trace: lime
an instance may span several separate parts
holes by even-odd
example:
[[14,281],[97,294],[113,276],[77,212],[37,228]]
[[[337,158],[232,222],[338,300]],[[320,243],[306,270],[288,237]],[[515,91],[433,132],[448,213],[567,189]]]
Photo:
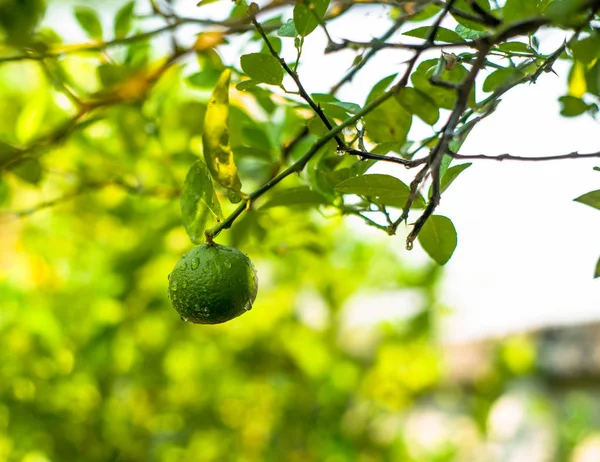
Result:
[[256,271],[250,259],[243,253],[232,247],[212,243],[199,246],[184,255],[175,266],[169,277],[169,296],[173,306],[184,320],[202,324],[216,324],[228,321],[251,309],[257,294],[258,286]]

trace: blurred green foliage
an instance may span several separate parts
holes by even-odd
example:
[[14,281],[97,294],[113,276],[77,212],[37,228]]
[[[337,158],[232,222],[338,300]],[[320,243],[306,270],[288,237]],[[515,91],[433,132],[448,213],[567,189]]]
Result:
[[[179,197],[184,177],[201,152],[203,121],[210,92],[225,66],[214,48],[198,38],[195,53],[183,66],[163,60],[170,41],[153,37],[126,41],[148,29],[133,13],[148,6],[122,2],[101,15],[82,2],[74,12],[58,2],[47,2],[54,21],[42,22],[44,3],[0,0],[1,33],[0,65],[0,461],[44,462],[49,461],[452,461],[571,460],[598,447],[598,407],[588,389],[556,391],[548,387],[538,369],[536,344],[528,337],[517,337],[498,344],[488,359],[475,362],[469,380],[459,378],[438,337],[438,326],[445,309],[437,300],[441,271],[432,263],[417,265],[400,258],[395,241],[378,241],[365,229],[315,207],[335,197],[334,184],[363,173],[372,164],[322,151],[309,165],[305,177],[290,176],[260,204],[244,213],[218,241],[238,247],[251,256],[258,269],[261,290],[252,311],[228,324],[210,327],[185,324],[170,306],[166,294],[168,272],[191,244],[182,224]],[[263,88],[255,86],[234,95],[230,109],[229,136],[239,173],[250,190],[261,185],[290,160],[297,160],[315,138],[312,133],[296,144],[289,144],[307,124],[307,107],[284,105]],[[386,321],[377,323],[381,293],[398,296],[397,312],[383,314]],[[356,110],[351,104],[323,99],[326,110],[339,120]],[[77,24],[88,37],[81,45],[61,44]],[[588,74],[574,68],[571,85],[580,87]],[[97,40],[126,40],[107,52]],[[55,19],[67,14],[76,19],[65,29]],[[228,214],[233,209],[223,190],[217,193]],[[437,107],[428,115],[416,114],[435,123]],[[303,35],[316,27],[307,19]],[[230,17],[244,16],[235,5]],[[360,302],[360,316],[349,308]]]

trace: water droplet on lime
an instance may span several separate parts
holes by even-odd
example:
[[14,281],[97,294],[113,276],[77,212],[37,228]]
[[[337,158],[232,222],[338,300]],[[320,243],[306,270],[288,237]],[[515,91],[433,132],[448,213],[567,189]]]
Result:
[[192,261],[191,266],[192,270],[194,270],[198,268],[199,264],[199,260],[196,258],[195,257]]
[[172,273],[169,273],[167,277],[168,277],[168,280],[170,280]]
[[174,281],[171,286],[171,290],[174,292],[177,291],[178,286],[178,282],[176,281]]
[[181,266],[182,271],[183,270],[186,270],[188,265],[186,265],[188,264],[184,262]]
[[182,316],[181,315],[181,320],[185,322],[189,321],[188,320],[188,318],[186,318]]
[[225,260],[224,263],[225,267],[229,269],[230,269],[232,265],[231,264],[229,261],[230,260]]
[[185,289],[187,287],[187,283],[185,280],[182,284],[182,287]]

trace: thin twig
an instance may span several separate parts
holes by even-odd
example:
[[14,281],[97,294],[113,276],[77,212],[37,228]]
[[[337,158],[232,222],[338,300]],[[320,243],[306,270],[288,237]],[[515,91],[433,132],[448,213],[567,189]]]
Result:
[[500,161],[509,160],[513,161],[536,162],[545,161],[566,160],[592,158],[600,158],[600,152],[586,153],[573,152],[566,154],[551,156],[530,157],[513,155],[505,153],[505,154],[494,155],[478,154],[471,155],[467,154],[460,154],[447,151],[449,155],[456,159],[467,160],[491,160]]

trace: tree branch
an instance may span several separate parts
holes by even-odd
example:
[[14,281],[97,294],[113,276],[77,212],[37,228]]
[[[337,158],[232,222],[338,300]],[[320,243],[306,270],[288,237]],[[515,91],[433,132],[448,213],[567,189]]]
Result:
[[460,154],[447,151],[449,155],[456,159],[467,160],[489,160],[502,161],[507,160],[529,162],[538,162],[560,160],[595,158],[600,158],[600,152],[586,153],[573,152],[566,154],[551,156],[530,157],[518,156],[505,153],[505,154],[494,155],[478,154],[471,155],[467,154]]

